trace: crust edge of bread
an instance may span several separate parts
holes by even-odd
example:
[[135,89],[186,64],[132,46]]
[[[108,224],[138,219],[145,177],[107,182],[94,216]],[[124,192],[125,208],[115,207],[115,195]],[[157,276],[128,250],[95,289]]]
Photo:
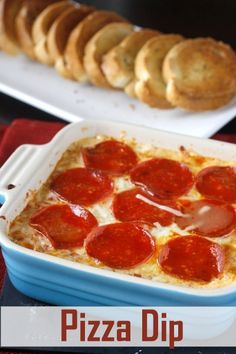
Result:
[[178,107],[186,110],[195,112],[204,111],[209,111],[217,109],[225,105],[230,102],[230,100],[234,97],[233,93],[215,97],[198,97],[190,96],[180,91],[173,80],[169,80],[167,84],[166,96],[169,102]]

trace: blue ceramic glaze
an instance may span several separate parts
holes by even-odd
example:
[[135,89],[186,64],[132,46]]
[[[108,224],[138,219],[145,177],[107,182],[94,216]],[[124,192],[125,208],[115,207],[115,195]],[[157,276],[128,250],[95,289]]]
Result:
[[28,296],[47,303],[66,306],[97,306],[101,305],[120,306],[232,306],[236,305],[236,300],[234,295],[222,295],[210,297],[179,293],[175,291],[146,286],[127,281],[107,277],[82,270],[71,268],[28,255],[21,252],[3,247],[3,254],[11,281],[17,290]]

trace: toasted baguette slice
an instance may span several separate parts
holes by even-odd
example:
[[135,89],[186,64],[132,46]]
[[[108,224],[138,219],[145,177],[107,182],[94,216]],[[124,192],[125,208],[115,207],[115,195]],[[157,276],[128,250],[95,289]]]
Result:
[[54,66],[58,74],[67,79],[74,80],[76,80],[75,79],[71,71],[65,61],[64,56],[60,56],[56,61]]
[[134,65],[135,59],[139,51],[146,42],[153,37],[158,35],[160,33],[154,30],[144,29],[133,32],[128,36],[118,45],[110,50],[104,57],[102,63],[102,69],[105,75],[107,80],[112,87],[123,89],[128,85],[130,81],[134,79]]
[[54,64],[62,56],[63,56],[67,41],[71,32],[80,21],[84,19],[87,15],[93,11],[93,9],[87,6],[77,4],[75,7],[70,8],[61,14],[56,20],[53,24],[49,31],[47,38],[47,46],[49,54]]
[[127,95],[133,98],[136,98],[137,97],[135,91],[136,79],[135,79],[131,81],[130,82],[127,86],[126,86],[124,90]]
[[47,6],[51,4],[60,1],[58,0],[26,0],[23,4],[17,16],[16,21],[16,29],[18,38],[21,48],[31,59],[35,59],[34,46],[32,35],[32,27],[34,22],[37,17]]
[[236,93],[236,54],[229,46],[221,42],[218,42],[210,38],[195,38],[197,39],[187,40],[173,47],[166,57],[163,66],[163,75],[168,87],[167,92],[167,99],[173,104],[178,104],[180,107],[192,110],[206,110],[214,109],[223,105]]
[[47,36],[50,29],[56,19],[65,11],[74,6],[71,2],[67,1],[60,1],[45,8],[36,19],[33,25],[32,29],[32,33],[34,44],[34,50],[37,60],[44,64],[52,65],[53,63],[48,53],[47,44]]
[[108,88],[112,87],[107,80],[103,72],[101,67],[103,56],[112,48],[118,44],[134,30],[134,26],[130,24],[126,23],[119,22],[117,23],[112,23],[107,25],[95,34],[86,46],[85,51],[84,62],[84,66],[89,77],[90,82],[97,86]]
[[162,67],[163,61],[166,55],[171,48],[175,45],[183,40],[182,36],[174,34],[169,34],[167,35],[160,35],[156,37],[149,40],[142,48],[138,54],[136,58],[135,65],[135,74],[137,80],[135,86],[135,92],[138,98],[142,101],[150,106],[164,109],[171,108],[172,104],[166,99],[166,86],[162,76]]
[[221,107],[227,104],[234,96],[234,94],[227,94],[220,96],[204,97],[200,97],[189,96],[185,93],[181,92],[173,80],[169,80],[167,87],[167,97],[172,104],[178,107],[191,111],[202,111],[213,110]]
[[126,22],[126,20],[120,16],[113,12],[107,11],[95,11],[84,19],[72,32],[68,40],[65,52],[64,59],[64,65],[68,72],[71,72],[75,80],[83,82],[89,80],[85,70],[83,60],[85,47],[87,43],[93,36],[97,32],[106,25],[113,22]]
[[0,48],[8,53],[8,54],[15,55],[20,51],[20,48],[18,40],[17,35],[15,24],[16,18],[20,10],[24,0],[1,0],[0,3]]

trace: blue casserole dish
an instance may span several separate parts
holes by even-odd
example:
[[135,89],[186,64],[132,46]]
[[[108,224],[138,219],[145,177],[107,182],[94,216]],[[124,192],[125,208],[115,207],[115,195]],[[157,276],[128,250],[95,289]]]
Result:
[[[177,149],[182,145],[200,154],[220,158],[226,160],[236,160],[236,146],[230,144],[178,135],[168,133],[146,128],[110,122],[81,121],[77,123],[71,124],[58,133],[54,139],[48,144],[39,146],[33,145],[24,145],[17,149],[1,169],[0,174],[0,194],[3,205],[0,218],[0,241],[9,276],[14,286],[24,294],[36,299],[52,304],[74,306],[78,305],[83,306],[102,305],[129,306],[234,306],[236,302],[236,284],[214,290],[189,288],[156,282],[92,267],[37,252],[20,246],[12,242],[7,235],[8,224],[22,211],[30,197],[29,191],[37,190],[48,177],[53,170],[55,165],[70,144],[80,139],[97,135],[105,135],[117,138],[122,134],[135,139],[143,143],[147,142],[167,149]],[[8,190],[6,186],[10,183],[16,185],[14,189]]]

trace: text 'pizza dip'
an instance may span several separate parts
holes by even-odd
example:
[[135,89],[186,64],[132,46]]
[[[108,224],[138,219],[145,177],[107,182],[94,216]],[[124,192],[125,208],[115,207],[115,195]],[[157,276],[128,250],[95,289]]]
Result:
[[135,141],[116,140],[102,135],[74,142],[63,155],[49,179],[32,198],[24,210],[11,224],[9,230],[9,237],[19,245],[45,253],[84,264],[156,281],[189,287],[196,287],[212,289],[227,286],[236,280],[236,167],[231,163],[217,159],[200,156],[181,147],[176,151],[140,144]]

